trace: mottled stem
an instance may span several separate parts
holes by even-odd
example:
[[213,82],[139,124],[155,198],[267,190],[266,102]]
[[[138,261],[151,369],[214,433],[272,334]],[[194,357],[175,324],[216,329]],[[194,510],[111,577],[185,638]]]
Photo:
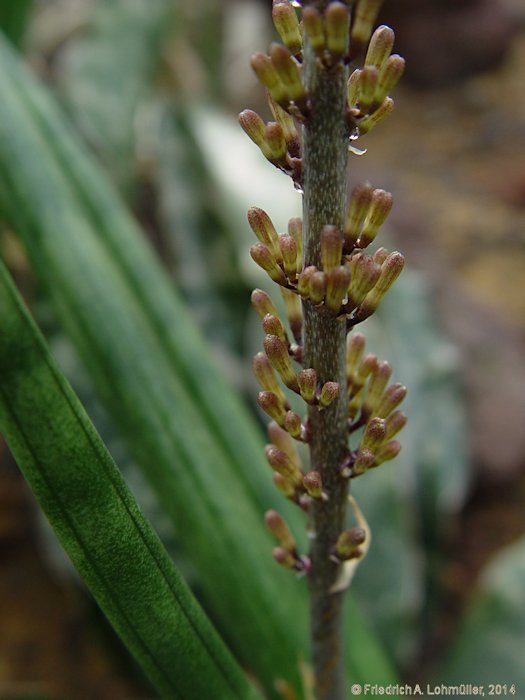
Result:
[[[343,595],[329,593],[341,567],[330,560],[329,553],[344,526],[348,487],[339,470],[347,448],[347,408],[345,358],[346,327],[344,323],[322,308],[316,308],[306,302],[304,306],[304,340],[305,366],[315,368],[320,382],[337,381],[341,388],[338,398],[325,410],[319,411],[313,406],[309,411],[312,439],[310,444],[311,468],[320,472],[328,501],[317,501],[312,505],[310,514],[312,571],[309,577],[312,650],[316,680],[317,700],[341,700],[345,699],[342,630]],[[327,223],[343,228],[347,188],[347,154],[348,134],[345,111],[347,70],[341,63],[329,70],[323,67],[306,44],[304,63],[305,82],[313,106],[303,129],[304,185],[303,216],[305,241],[304,264],[320,266],[320,231]]]

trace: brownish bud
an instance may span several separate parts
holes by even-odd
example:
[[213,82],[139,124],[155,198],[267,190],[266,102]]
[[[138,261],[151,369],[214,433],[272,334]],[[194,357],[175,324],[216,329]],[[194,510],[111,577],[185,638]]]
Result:
[[285,304],[287,316],[293,336],[297,343],[301,343],[302,321],[302,311],[300,297],[294,291],[281,287],[282,296]]
[[268,314],[278,315],[277,309],[268,294],[262,290],[256,288],[252,293],[251,298],[251,302],[258,315],[262,318]]
[[[252,366],[255,377],[264,391],[272,393],[276,396],[279,402],[282,406],[286,406],[286,398],[273,369],[267,357],[264,353],[260,352],[255,355],[252,361]],[[279,412],[279,415],[284,415],[284,413]]]
[[327,286],[327,274],[321,271],[316,271],[310,276],[309,283],[308,296],[313,304],[320,304],[324,300]]
[[285,87],[289,100],[296,102],[299,105],[305,101],[306,96],[306,92],[302,82],[299,67],[289,50],[285,47],[275,43],[270,46],[270,57],[273,65],[282,83]]
[[352,476],[358,476],[362,474],[366,471],[374,466],[376,461],[376,456],[374,452],[367,448],[363,447],[358,449],[354,463],[352,467]]
[[322,387],[319,398],[319,405],[323,408],[328,407],[337,397],[339,393],[340,388],[338,382],[326,382]]
[[290,530],[288,525],[282,516],[276,510],[268,510],[265,515],[265,524],[267,528],[280,543],[284,549],[292,553],[296,551],[296,542]]
[[298,386],[295,372],[293,368],[291,359],[286,346],[278,336],[274,335],[266,335],[263,343],[266,354],[273,368],[278,372],[286,386],[293,390],[298,392]]
[[265,139],[270,152],[270,156],[265,154],[268,159],[269,160],[275,163],[281,163],[286,160],[287,146],[283,130],[281,126],[278,122],[268,122],[265,127]]
[[302,473],[288,456],[287,454],[274,445],[270,444],[265,447],[265,456],[272,469],[291,482],[295,486],[302,484]]
[[297,560],[296,556],[283,547],[277,547],[272,550],[272,554],[276,562],[280,565],[286,568],[291,570],[296,569],[297,565]]
[[327,500],[327,495],[323,491],[323,485],[321,475],[318,471],[309,471],[303,478],[303,486],[310,497],[319,500]]
[[267,314],[263,319],[262,325],[264,332],[268,335],[275,335],[282,341],[286,344],[287,340],[286,332],[283,324],[279,317],[275,315],[271,314]]
[[259,393],[257,398],[259,406],[279,425],[283,425],[286,412],[285,406],[282,401],[277,395],[277,394],[271,391],[264,391]]
[[361,445],[362,447],[366,448],[375,453],[380,448],[386,437],[386,421],[380,418],[372,418],[367,424],[362,438]]
[[392,369],[389,363],[385,361],[382,361],[377,364],[376,368],[371,375],[366,396],[363,407],[363,411],[365,415],[369,416],[374,414],[377,406],[381,400],[384,392],[392,373]]
[[358,103],[360,99],[360,89],[361,69],[355,69],[351,74],[348,80],[347,85],[347,103],[349,109],[354,109]]
[[387,426],[386,436],[386,440],[389,440],[399,433],[407,423],[407,416],[403,412],[398,410],[389,415],[386,420]]
[[348,207],[344,231],[345,251],[350,252],[355,245],[361,232],[365,220],[368,214],[371,205],[373,189],[370,183],[363,183],[358,185],[353,189]]
[[349,265],[345,264],[337,267],[330,272],[328,276],[328,281],[326,289],[325,303],[328,308],[335,312],[339,312],[343,303],[347,297],[349,284],[351,277],[351,271]]
[[302,219],[299,217],[294,217],[289,220],[288,225],[288,232],[294,239],[296,243],[297,251],[297,273],[299,274],[302,269],[303,241],[302,236]]
[[246,109],[239,114],[239,122],[244,131],[249,137],[261,150],[263,154],[267,159],[272,160],[274,155],[272,147],[267,141],[266,132],[266,126],[264,122],[258,114],[252,110]]
[[277,103],[286,105],[289,101],[288,92],[280,78],[278,73],[270,57],[262,53],[257,53],[251,57],[251,66],[260,81],[267,89],[271,96]]
[[297,379],[299,386],[301,397],[308,403],[313,403],[316,397],[317,383],[317,374],[314,368],[308,368],[300,371],[297,375]]
[[395,383],[386,389],[381,399],[376,408],[374,413],[381,418],[387,418],[397,407],[404,399],[406,396],[407,391],[405,386],[399,383]]
[[343,248],[343,237],[337,226],[327,225],[321,230],[320,239],[321,262],[323,271],[327,273],[331,272],[334,268],[341,265],[342,252]]
[[294,238],[288,234],[279,235],[279,244],[285,273],[291,280],[295,279],[297,272],[297,247]]
[[389,253],[387,249],[383,247],[379,247],[374,253],[372,257],[373,261],[375,262],[381,266],[389,255]]
[[255,263],[261,267],[268,274],[271,279],[279,284],[283,285],[287,284],[286,276],[283,271],[279,266],[275,258],[268,248],[263,243],[257,243],[250,248],[250,254]]
[[389,254],[383,263],[381,269],[381,273],[377,282],[370,292],[368,293],[363,301],[356,311],[355,316],[355,320],[362,321],[369,317],[378,307],[382,299],[402,271],[404,264],[404,258],[400,253],[395,252]]
[[385,25],[380,25],[373,33],[368,48],[365,59],[365,66],[371,65],[377,69],[381,70],[391,53],[394,43],[395,35],[392,29]]
[[368,293],[375,285],[380,277],[381,267],[369,256],[359,253],[352,256],[350,263],[352,275],[349,287],[349,300],[354,308],[360,304]]
[[290,410],[285,413],[283,424],[284,429],[293,437],[299,440],[301,437],[302,430],[301,419],[299,415]]
[[309,298],[310,288],[310,282],[312,277],[314,273],[318,272],[318,269],[314,266],[307,266],[299,275],[298,280],[298,284],[297,288],[300,295],[304,298]]
[[296,446],[295,442],[287,431],[280,427],[276,422],[273,421],[269,423],[267,429],[269,438],[272,444],[276,445],[280,449],[287,454],[290,459],[298,469],[301,469],[301,461]]
[[317,55],[322,54],[326,45],[326,41],[323,17],[317,9],[311,6],[307,6],[303,9],[302,18],[304,29],[308,36],[312,48]]
[[392,208],[393,200],[391,193],[381,189],[375,189],[372,194],[371,205],[366,220],[365,219],[363,230],[358,239],[358,247],[365,248],[375,239],[379,229],[386,219]]
[[288,151],[291,156],[296,158],[300,156],[300,144],[299,135],[295,123],[294,118],[284,109],[268,94],[269,105],[272,113],[277,122],[279,123],[282,129]]
[[293,499],[296,491],[295,487],[289,480],[285,479],[282,475],[278,473],[274,473],[273,478],[274,483],[278,489],[286,498]]
[[346,530],[340,534],[335,547],[335,554],[337,558],[343,561],[354,557],[358,553],[358,549],[365,541],[366,537],[366,533],[364,529],[358,527],[354,527]]
[[346,370],[349,383],[349,387],[358,365],[363,355],[365,346],[365,338],[363,334],[354,331],[354,332],[348,335],[346,349]]
[[260,242],[268,248],[277,261],[281,261],[281,255],[279,245],[279,236],[268,214],[263,210],[257,207],[252,207],[247,211],[248,222],[253,232]]
[[401,444],[396,440],[391,440],[381,447],[378,451],[376,455],[376,461],[378,465],[393,459],[398,455],[401,450]]

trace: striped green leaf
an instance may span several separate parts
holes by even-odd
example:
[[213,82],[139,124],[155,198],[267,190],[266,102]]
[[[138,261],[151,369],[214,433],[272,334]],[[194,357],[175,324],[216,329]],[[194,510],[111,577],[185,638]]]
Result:
[[242,672],[176,570],[158,538],[140,512],[117,468],[70,387],[55,364],[2,264],[0,262],[0,317],[3,323],[0,338],[0,428],[35,495],[64,547],[102,609],[152,682],[165,698],[199,699],[211,696],[225,699],[254,700],[259,696],[248,684]]

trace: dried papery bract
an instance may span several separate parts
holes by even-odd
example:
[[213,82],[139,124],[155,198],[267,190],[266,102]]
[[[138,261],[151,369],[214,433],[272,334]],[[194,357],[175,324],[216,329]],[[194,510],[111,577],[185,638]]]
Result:
[[[254,356],[253,369],[261,388],[257,403],[271,418],[266,455],[277,489],[306,513],[311,544],[309,553],[298,553],[296,541],[282,517],[275,510],[266,514],[266,525],[279,542],[272,555],[279,564],[306,577],[310,594],[311,643],[316,700],[342,700],[348,697],[342,660],[342,610],[345,567],[356,565],[370,546],[365,531],[346,522],[349,482],[397,456],[401,443],[393,439],[407,422],[399,407],[407,391],[401,383],[390,384],[391,366],[365,350],[365,337],[353,328],[374,313],[403,268],[403,255],[374,245],[392,207],[393,195],[366,182],[356,186],[348,197],[347,169],[350,145],[379,124],[394,109],[390,92],[402,75],[405,61],[393,53],[394,32],[383,24],[373,31],[382,0],[343,2],[273,0],[273,22],[282,43],[272,43],[267,54],[256,53],[250,63],[266,91],[274,121],[268,122],[249,109],[239,115],[243,129],[271,163],[290,176],[295,188],[303,194],[303,216],[290,219],[287,231],[278,232],[267,213],[253,206],[247,218],[257,241],[250,250],[252,258],[281,289],[286,314],[281,317],[278,305],[263,290],[254,290],[251,301],[262,323],[264,352]],[[309,465],[304,465],[294,444],[304,442],[309,449]],[[302,415],[290,398],[293,393],[304,401]]]

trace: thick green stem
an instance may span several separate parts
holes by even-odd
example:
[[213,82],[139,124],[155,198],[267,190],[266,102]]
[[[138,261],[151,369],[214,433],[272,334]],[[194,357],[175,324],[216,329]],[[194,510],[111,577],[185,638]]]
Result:
[[[344,321],[340,321],[324,309],[304,303],[304,342],[305,366],[315,368],[320,382],[337,381],[341,389],[338,397],[326,410],[309,409],[309,419],[312,436],[310,445],[311,468],[321,473],[328,501],[314,502],[311,509],[311,549],[312,569],[309,575],[312,649],[316,679],[316,692],[319,700],[341,700],[345,699],[341,627],[343,595],[329,593],[341,567],[330,560],[330,550],[344,526],[348,488],[347,483],[340,475],[340,467],[347,448],[347,409],[345,355],[346,330]],[[327,224],[343,227],[347,193],[347,155],[348,133],[346,123],[346,91],[347,69],[341,64],[330,70],[323,67],[307,46],[305,50],[304,76],[312,107],[303,131],[304,190],[303,213],[305,244],[305,264],[321,267],[320,252],[320,230]]]

